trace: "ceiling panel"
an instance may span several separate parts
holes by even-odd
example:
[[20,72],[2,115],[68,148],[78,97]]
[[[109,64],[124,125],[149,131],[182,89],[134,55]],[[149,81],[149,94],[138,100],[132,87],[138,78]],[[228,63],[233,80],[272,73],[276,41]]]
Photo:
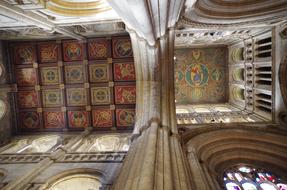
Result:
[[134,124],[136,96],[135,79],[135,73],[131,43],[129,36],[116,36],[118,37],[96,38],[90,39],[86,42],[70,40],[39,42],[14,42],[10,44],[11,54],[11,59],[15,69],[17,88],[17,109],[18,121],[17,132],[82,130],[86,127],[93,126],[95,130],[111,130],[132,129]]
[[228,90],[226,87],[228,84],[227,54],[227,47],[221,46],[222,47],[200,48],[187,48],[179,49],[175,50],[175,96],[177,105],[188,104],[194,104],[217,103],[224,103],[228,101]]

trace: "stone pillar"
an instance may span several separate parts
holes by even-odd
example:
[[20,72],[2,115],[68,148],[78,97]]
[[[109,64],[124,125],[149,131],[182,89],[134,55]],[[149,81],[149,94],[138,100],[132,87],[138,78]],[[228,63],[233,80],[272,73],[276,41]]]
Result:
[[174,45],[174,29],[169,29],[167,34],[157,40],[155,46],[149,46],[146,40],[139,38],[135,32],[130,32],[135,60],[137,88],[137,95],[136,122],[134,132],[134,139],[117,180],[112,188],[115,190],[173,190],[191,190],[189,174],[187,171],[187,167],[179,140],[176,125],[176,118],[175,113],[173,57],[174,53],[173,49]]
[[198,157],[195,150],[191,147],[188,147],[188,161],[190,166],[192,166],[191,169],[192,180],[192,184],[195,189],[204,190],[211,190],[211,189],[208,185],[208,180],[205,174],[204,174],[205,172],[201,166],[200,162],[198,159]]

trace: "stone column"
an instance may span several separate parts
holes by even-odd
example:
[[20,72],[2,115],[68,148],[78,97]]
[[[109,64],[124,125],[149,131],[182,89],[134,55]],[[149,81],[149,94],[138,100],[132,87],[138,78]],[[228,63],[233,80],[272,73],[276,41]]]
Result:
[[115,190],[183,190],[190,190],[191,188],[189,175],[187,171],[187,167],[179,140],[176,126],[174,90],[173,52],[174,42],[174,30],[170,29],[166,34],[157,40],[155,46],[149,46],[146,40],[139,38],[135,32],[130,32],[135,60],[137,87],[137,97],[136,122],[134,132],[134,139],[117,180],[112,188]]

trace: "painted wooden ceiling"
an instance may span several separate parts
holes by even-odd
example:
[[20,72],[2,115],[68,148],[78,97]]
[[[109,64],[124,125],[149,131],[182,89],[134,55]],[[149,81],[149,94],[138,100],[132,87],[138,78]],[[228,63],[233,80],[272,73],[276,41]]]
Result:
[[11,54],[11,60],[14,66],[15,78],[17,85],[17,116],[18,120],[17,131],[23,132],[30,131],[65,131],[82,130],[89,126],[93,126],[95,130],[111,130],[132,129],[134,124],[136,94],[135,77],[135,72],[133,60],[133,55],[129,36],[116,36],[118,37],[98,38],[89,39],[85,42],[70,40],[38,42],[14,42],[10,44]]
[[177,49],[175,52],[175,96],[177,105],[184,104],[195,104],[224,103],[228,101],[228,87],[227,89],[228,81],[227,56],[227,49],[224,45],[220,47],[196,48],[189,48]]

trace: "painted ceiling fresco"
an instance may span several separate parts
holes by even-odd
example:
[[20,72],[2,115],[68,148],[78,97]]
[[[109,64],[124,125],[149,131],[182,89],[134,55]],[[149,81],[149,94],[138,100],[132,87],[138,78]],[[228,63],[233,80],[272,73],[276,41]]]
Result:
[[228,100],[227,95],[228,92],[227,87],[227,79],[228,75],[227,62],[227,47],[214,47],[212,48],[197,48],[179,49],[175,50],[175,96],[177,104],[192,104],[215,103],[223,103]]
[[88,126],[92,126],[96,129],[103,130],[132,129],[134,124],[135,112],[136,91],[135,80],[135,73],[131,43],[128,36],[89,39],[86,43],[73,40],[52,41],[44,42],[22,42],[10,44],[11,52],[11,59],[14,65],[17,87],[17,115],[19,116],[17,130],[20,131],[48,131],[71,130],[78,130],[83,129]]

